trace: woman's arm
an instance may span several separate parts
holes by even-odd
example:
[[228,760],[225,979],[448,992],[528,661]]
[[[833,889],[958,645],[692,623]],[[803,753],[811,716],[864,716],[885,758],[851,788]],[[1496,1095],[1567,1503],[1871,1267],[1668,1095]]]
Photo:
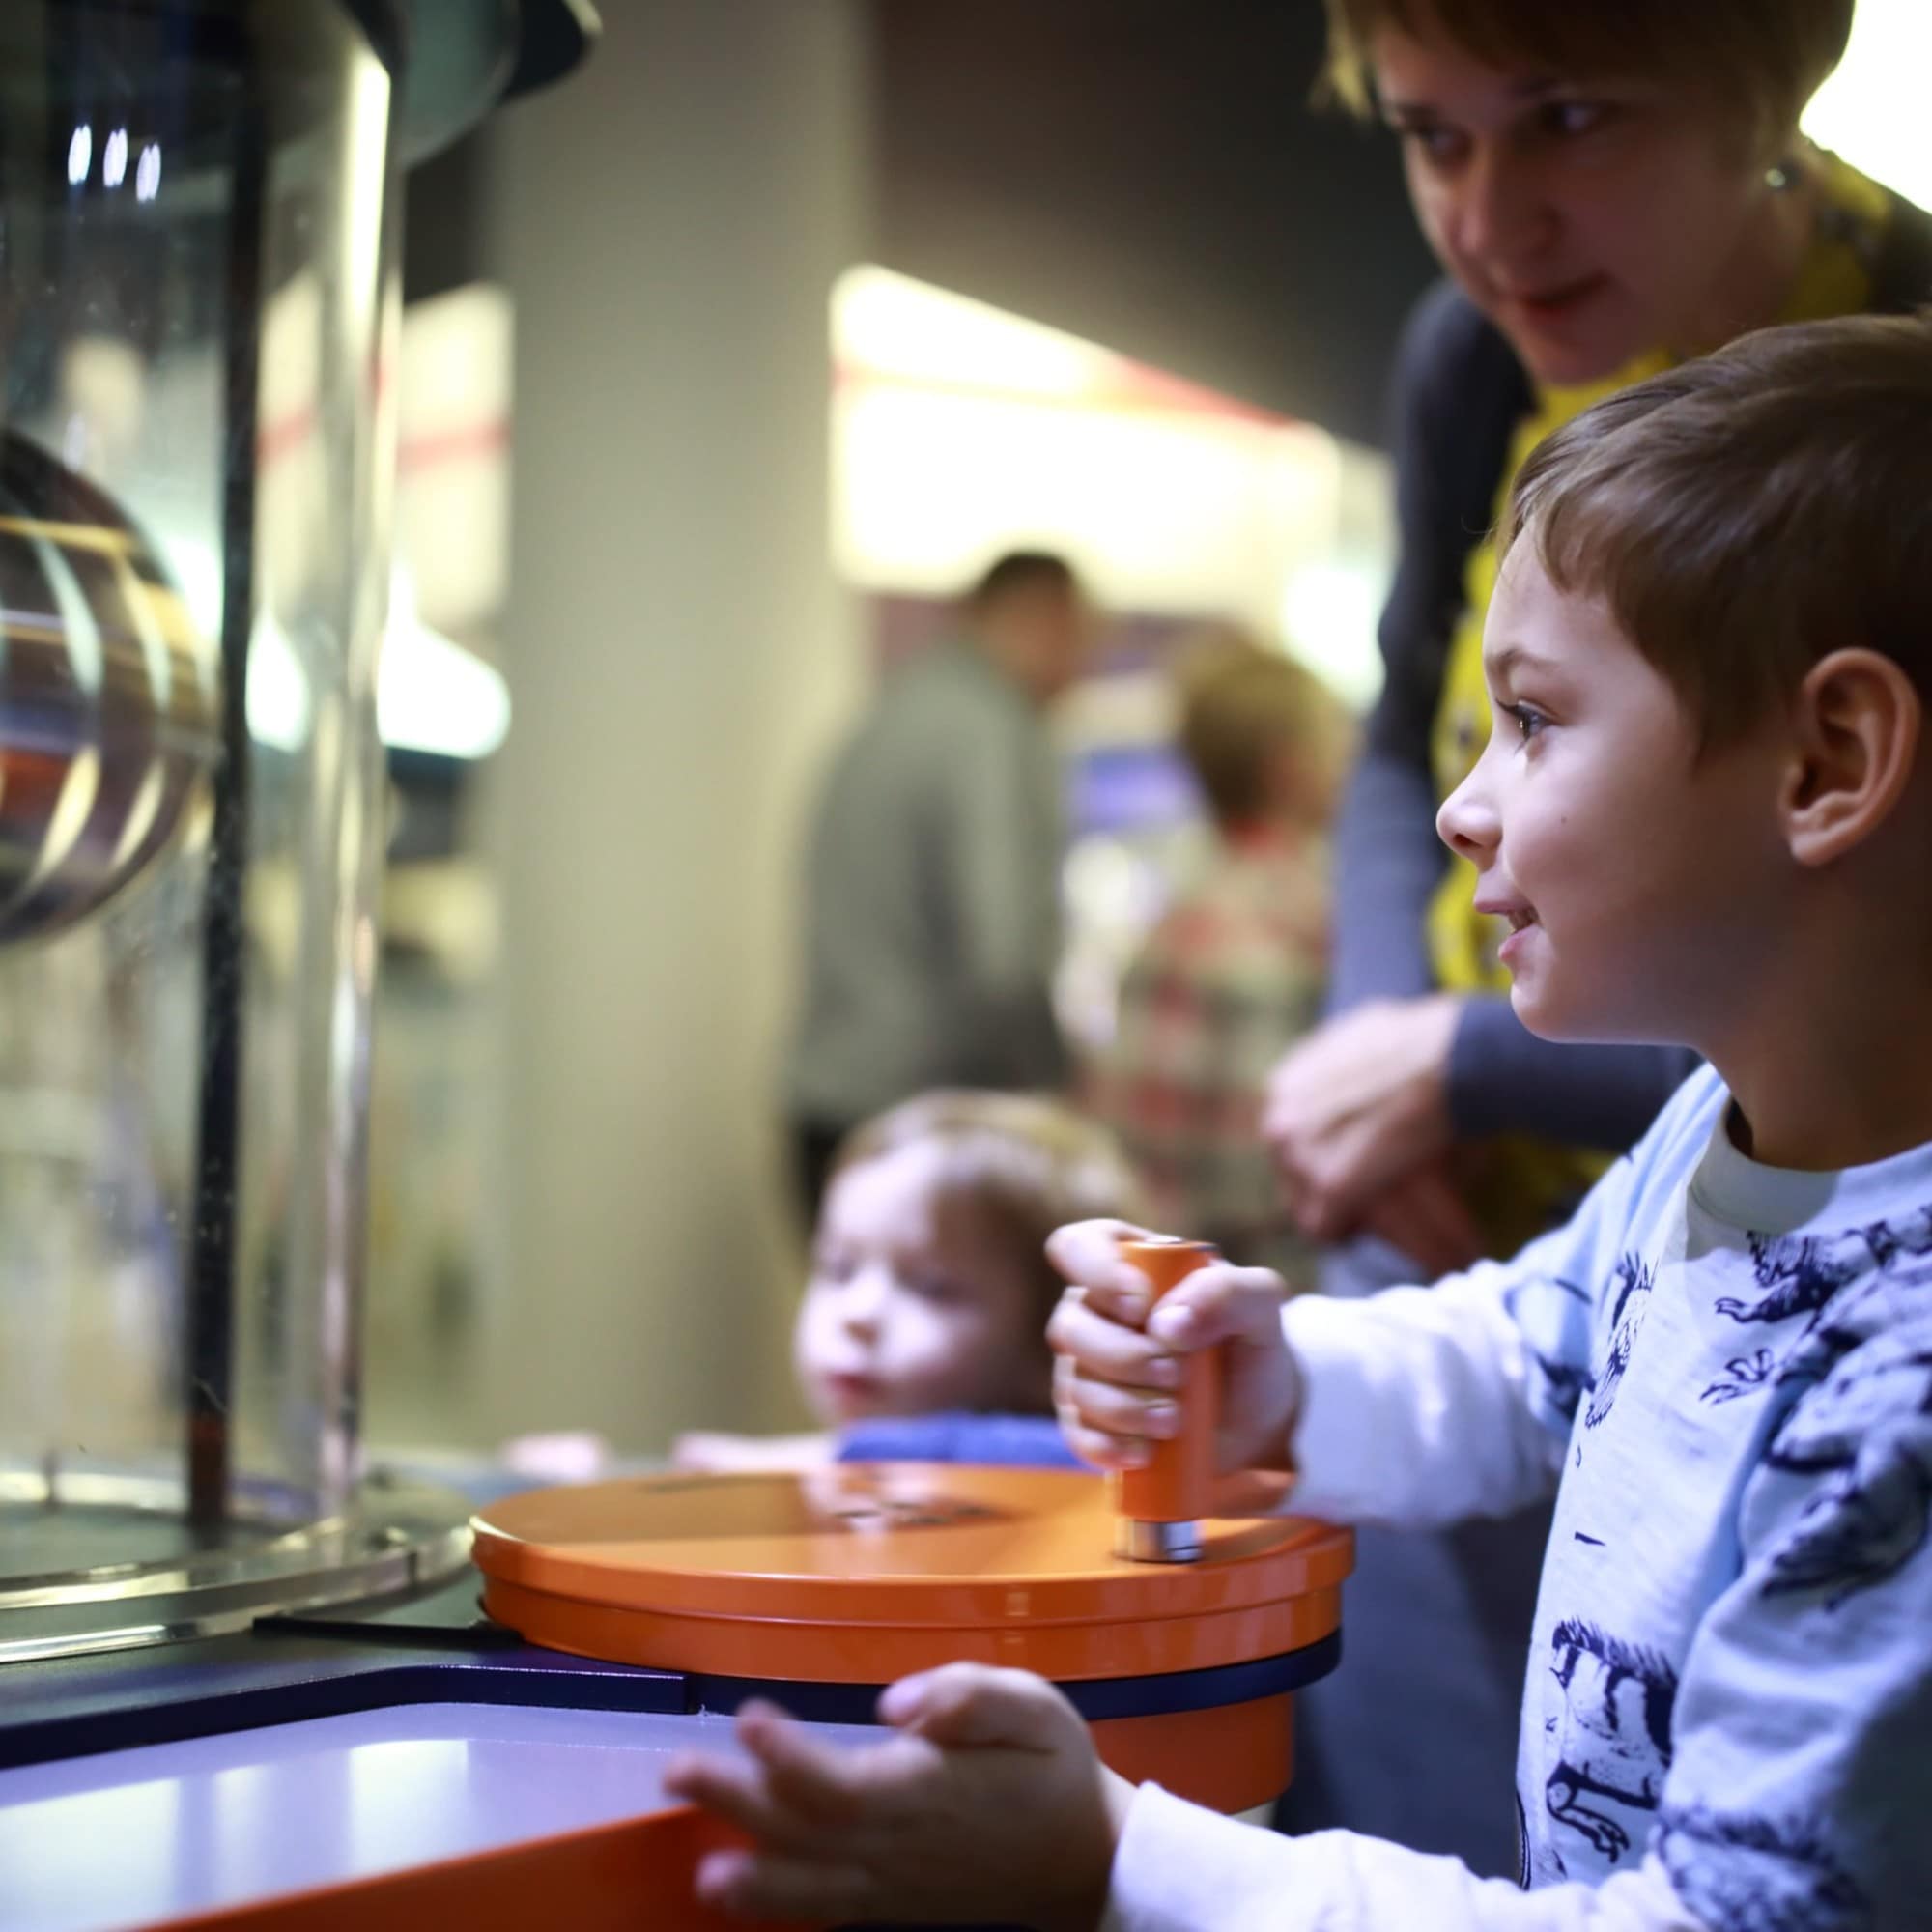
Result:
[[1697,1065],[1697,1056],[1687,1048],[1639,1045],[1575,1045],[1548,1042],[1527,1031],[1504,995],[1472,995],[1463,999],[1450,1050],[1447,1094],[1450,1121],[1458,1141],[1505,1132],[1524,1133],[1564,1145],[1620,1152],[1639,1140],[1661,1108]]

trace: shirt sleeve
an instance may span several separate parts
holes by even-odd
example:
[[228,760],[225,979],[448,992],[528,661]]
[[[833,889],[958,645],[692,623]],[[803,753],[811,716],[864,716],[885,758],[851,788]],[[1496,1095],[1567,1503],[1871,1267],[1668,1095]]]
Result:
[[1715,1932],[1871,1932],[1924,1923],[1932,1906],[1932,1833],[1926,1828],[1932,1759],[1932,1266],[1922,1262],[1876,1277],[1852,1308],[1828,1312],[1781,1373],[1808,1386],[1779,1421],[1739,1503],[1740,1573],[1698,1626],[1674,1700],[1671,1763],[1663,1784],[1656,1847],[1679,1893]]
[[[1103,1932],[1715,1932],[1686,1906],[1657,1858],[1594,1889],[1573,1883],[1526,1893],[1505,1880],[1476,1878],[1459,1860],[1419,1854],[1386,1841],[1337,1831],[1288,1838],[1210,1813],[1148,1784],[1135,1795],[1115,1861]],[[1778,1921],[1753,1921],[1757,1932]]]
[[1305,1392],[1290,1450],[1298,1474],[1288,1507],[1339,1521],[1408,1526],[1440,1525],[1470,1516],[1505,1514],[1552,1491],[1580,1399],[1591,1387],[1595,1284],[1610,1271],[1635,1214],[1639,1193],[1681,1181],[1725,1097],[1716,1076],[1705,1068],[1684,1084],[1637,1149],[1605,1174],[1567,1224],[1532,1242],[1508,1263],[1487,1263],[1430,1289],[1397,1288],[1361,1301],[1300,1296],[1284,1309],[1284,1329],[1302,1375]]

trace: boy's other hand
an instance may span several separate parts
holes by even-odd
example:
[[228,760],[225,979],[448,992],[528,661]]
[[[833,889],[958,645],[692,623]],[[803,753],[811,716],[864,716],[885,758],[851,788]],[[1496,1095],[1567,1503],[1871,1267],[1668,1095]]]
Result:
[[696,1891],[705,1903],[739,1916],[838,1923],[874,1920],[1024,1923],[1050,1932],[1093,1932],[1104,1911],[1111,1865],[1133,1788],[1100,1764],[1084,1722],[1057,1689],[1029,1673],[958,1662],[900,1681],[882,1693],[878,1716],[897,1733],[877,1745],[852,1749],[826,1746],[769,1703],[747,1703],[737,1713],[737,1730],[748,1758],[686,1755],[667,1772],[666,1789],[724,1816],[753,1839],[753,1850],[709,1853],[697,1868]]
[[1289,1469],[1289,1438],[1300,1400],[1300,1378],[1280,1323],[1287,1287],[1274,1271],[1217,1263],[1202,1267],[1153,1304],[1148,1279],[1120,1256],[1121,1237],[1148,1238],[1147,1231],[1115,1220],[1093,1220],[1060,1228],[1047,1241],[1048,1258],[1070,1284],[1048,1323],[1048,1341],[1055,1352],[1054,1395],[1063,1430],[1074,1452],[1097,1467],[1125,1471],[1146,1464],[1150,1444],[1178,1433],[1181,1355],[1222,1345],[1217,1468],[1222,1472]]

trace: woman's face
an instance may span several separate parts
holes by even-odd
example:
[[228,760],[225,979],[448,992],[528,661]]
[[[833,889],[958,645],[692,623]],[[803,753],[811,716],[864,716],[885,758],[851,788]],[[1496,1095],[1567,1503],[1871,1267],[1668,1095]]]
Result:
[[1444,268],[1511,343],[1534,379],[1562,386],[1607,377],[1637,354],[1661,348],[1686,353],[1715,346],[1749,319],[1731,314],[1751,250],[1763,242],[1765,157],[1718,118],[1710,95],[1663,80],[1601,80],[1491,68],[1436,34],[1424,39],[1385,27],[1373,45],[1381,114],[1402,139],[1408,188],[1425,235]]

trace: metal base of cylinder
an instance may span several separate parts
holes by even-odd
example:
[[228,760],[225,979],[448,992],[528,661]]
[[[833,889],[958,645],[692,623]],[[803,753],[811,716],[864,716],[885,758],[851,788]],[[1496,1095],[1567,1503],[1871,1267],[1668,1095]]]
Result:
[[424,1485],[372,1477],[339,1516],[288,1527],[268,1505],[226,1521],[213,1539],[196,1533],[185,1520],[178,1485],[112,1472],[63,1481],[57,1501],[37,1479],[0,1474],[0,1663],[125,1648],[242,1631],[264,1615],[307,1609],[414,1589],[456,1573],[469,1556],[469,1505],[459,1495]]

